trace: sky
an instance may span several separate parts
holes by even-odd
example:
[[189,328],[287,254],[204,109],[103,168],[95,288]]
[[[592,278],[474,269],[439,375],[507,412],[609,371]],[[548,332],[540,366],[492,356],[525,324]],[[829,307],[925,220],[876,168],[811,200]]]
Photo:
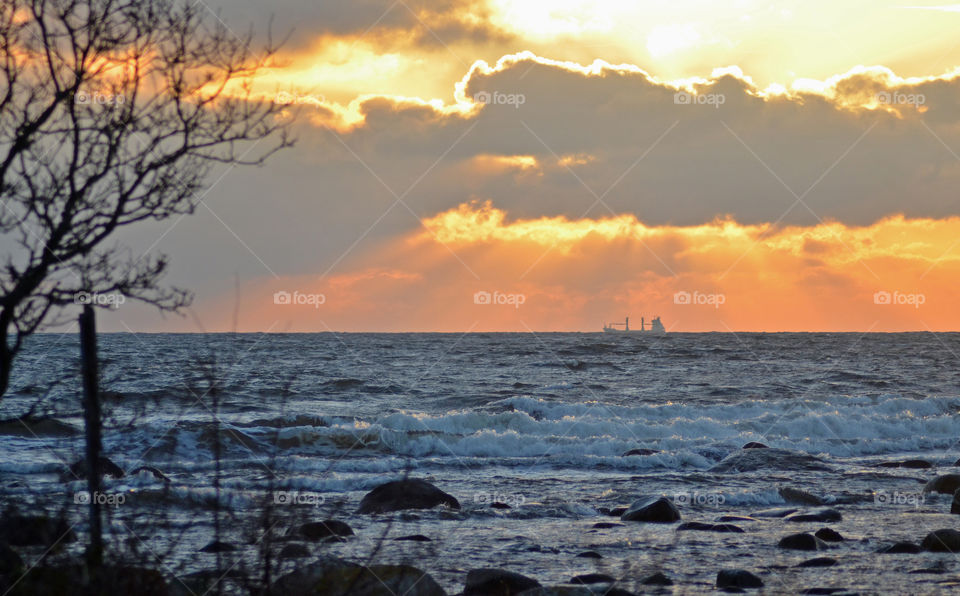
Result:
[[135,251],[168,253],[172,260],[167,282],[194,290],[196,300],[186,316],[170,316],[130,302],[100,316],[106,331],[599,331],[603,323],[660,316],[667,331],[960,331],[960,37],[960,4],[806,0],[802,2],[710,1],[355,0],[347,2],[205,0],[212,15],[240,34],[252,28],[262,40],[268,27],[285,44],[253,83],[262,100],[282,102],[298,144],[258,168],[227,168],[214,172],[196,215],[137,227],[120,236]]

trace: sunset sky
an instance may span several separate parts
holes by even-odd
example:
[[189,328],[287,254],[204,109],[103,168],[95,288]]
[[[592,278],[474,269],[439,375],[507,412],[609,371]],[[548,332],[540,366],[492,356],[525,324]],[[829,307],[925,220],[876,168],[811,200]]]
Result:
[[[272,25],[275,39],[291,32],[281,52],[255,80],[260,98],[285,103],[298,144],[260,168],[217,171],[195,216],[138,227],[122,237],[134,250],[167,252],[173,264],[166,281],[195,291],[191,316],[163,318],[148,307],[128,303],[100,318],[105,331],[599,331],[603,322],[660,315],[668,331],[960,331],[960,4],[845,0],[780,2],[509,0],[366,0],[327,2],[204,0],[238,34]],[[487,292],[509,303],[476,304],[476,292]],[[284,291],[305,304],[275,303]]]

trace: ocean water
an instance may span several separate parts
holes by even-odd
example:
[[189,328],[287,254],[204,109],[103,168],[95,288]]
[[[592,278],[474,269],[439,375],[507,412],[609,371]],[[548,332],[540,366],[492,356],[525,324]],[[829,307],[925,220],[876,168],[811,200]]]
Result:
[[[360,561],[411,562],[432,574],[450,593],[459,592],[468,569],[497,566],[529,575],[546,585],[565,582],[576,574],[598,572],[621,578],[623,588],[649,592],[637,580],[661,570],[676,582],[662,593],[711,593],[718,569],[744,568],[764,578],[767,593],[795,593],[807,588],[844,588],[862,593],[939,593],[960,588],[960,559],[951,554],[876,554],[879,547],[900,540],[919,543],[929,530],[960,527],[960,518],[949,515],[950,496],[921,493],[924,482],[941,473],[959,473],[960,334],[670,334],[660,337],[589,334],[106,334],[99,337],[107,423],[104,440],[106,454],[128,472],[146,464],[160,469],[171,479],[166,484],[146,472],[106,481],[111,530],[118,541],[139,544],[175,576],[210,568],[213,556],[195,552],[211,539],[216,451],[220,452],[219,480],[225,539],[242,546],[235,557],[250,557],[257,547],[251,526],[266,502],[273,503],[284,524],[335,517],[352,525],[357,535],[341,543],[308,545],[316,554],[330,553]],[[83,484],[62,474],[82,453],[78,388],[78,347],[74,336],[35,336],[17,363],[14,381],[2,404],[7,418],[41,401],[38,412],[56,412],[70,427],[2,428],[0,435],[0,498],[5,506],[66,512],[82,535],[84,506],[75,502]],[[678,532],[675,525],[634,523],[597,530],[594,523],[620,521],[601,512],[646,497],[665,496],[677,503],[686,522],[791,506],[779,493],[784,486],[808,491],[844,515],[840,523],[790,523],[776,517],[738,523],[745,533]],[[461,511],[429,510],[386,516],[355,515],[361,496],[382,482],[407,476],[426,478],[461,501]],[[810,456],[744,471],[713,468],[750,440]],[[848,538],[822,554],[777,549],[781,536],[829,526]],[[931,469],[877,468],[878,463],[917,458],[932,462]],[[829,568],[797,568],[797,563],[815,556],[833,556],[840,564]],[[635,447],[656,450],[651,456],[623,456]],[[410,534],[424,534],[431,542],[394,541]],[[602,559],[576,557],[584,551],[597,551]],[[490,508],[493,501],[508,503],[509,509]]]

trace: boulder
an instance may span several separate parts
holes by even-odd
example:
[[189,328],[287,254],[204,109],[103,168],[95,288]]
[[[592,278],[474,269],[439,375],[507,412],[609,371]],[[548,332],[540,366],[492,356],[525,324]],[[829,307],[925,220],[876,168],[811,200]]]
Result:
[[650,500],[636,502],[621,516],[621,520],[626,521],[635,521],[657,523],[672,523],[680,520],[681,516],[679,511],[672,501],[666,498],[662,497],[651,502]]
[[671,586],[674,582],[662,572],[657,572],[645,578],[639,582],[643,585],[654,586]]
[[[557,585],[559,586],[539,587],[526,590],[519,594],[519,596],[597,596],[593,590],[583,585],[572,586]],[[617,596],[617,590],[611,590],[603,592],[604,596]]]
[[960,487],[955,492],[952,500],[950,514],[960,514]]
[[790,487],[782,487],[778,489],[779,495],[788,503],[808,505],[816,506],[820,506],[824,504],[822,499],[808,492],[798,489]]
[[836,510],[828,508],[806,513],[798,513],[790,515],[783,519],[788,522],[807,522],[832,523],[842,521],[842,514]]
[[595,551],[586,551],[579,553],[575,556],[579,558],[602,559],[602,555]]
[[726,533],[744,533],[744,530],[736,525],[724,523],[715,523],[717,524],[698,522],[686,522],[681,524],[677,527],[677,531],[706,531]]
[[315,541],[324,540],[333,537],[342,537],[354,535],[352,528],[344,522],[331,519],[321,521],[304,523],[298,529],[297,533],[301,536],[309,540]]
[[432,541],[429,537],[421,534],[415,534],[411,535],[397,537],[392,540],[399,541],[429,542]]
[[200,552],[209,553],[231,552],[237,550],[234,545],[226,542],[213,540],[199,550]]
[[753,442],[749,442],[742,446],[742,449],[766,449],[770,447],[760,442],[755,442],[751,441]]
[[389,482],[380,485],[364,496],[357,511],[360,514],[377,514],[409,509],[429,509],[440,505],[444,505],[454,509],[460,509],[460,504],[457,499],[424,480],[420,479],[406,479]]
[[924,539],[921,544],[921,548],[926,551],[933,552],[943,552],[960,553],[960,531],[952,529],[940,529],[929,533]]
[[[70,465],[68,471],[61,476],[64,481],[83,480],[87,478],[87,467],[85,459],[81,459]],[[106,456],[100,456],[99,459],[100,472],[104,477],[109,476],[115,478],[123,478],[126,472]]]
[[803,452],[774,448],[753,449],[743,449],[729,455],[711,468],[710,472],[745,472],[766,469],[784,470],[788,471],[805,470],[825,471],[831,468],[821,459]]
[[839,564],[838,560],[830,557],[816,557],[818,558],[808,559],[795,566],[799,568],[822,567],[828,567],[835,566]]
[[739,569],[725,569],[718,572],[716,583],[717,588],[759,588],[764,586],[764,582],[757,576],[745,570]]
[[541,587],[540,583],[533,579],[514,572],[497,569],[476,569],[468,572],[463,592],[463,596],[512,596],[531,589]]
[[445,592],[430,575],[414,567],[406,565],[382,565],[362,566],[334,557],[328,556],[308,565],[303,566],[290,573],[279,578],[271,587],[270,594],[277,596],[283,595],[298,596],[314,595],[319,596],[344,596],[348,594],[361,594],[365,596],[394,596],[398,594],[409,596],[446,596]]
[[569,583],[574,584],[588,585],[602,583],[613,583],[617,581],[614,577],[605,574],[597,573],[592,573],[588,574],[583,574],[572,577]]
[[622,454],[623,457],[630,456],[647,456],[655,454],[660,452],[659,450],[646,448],[635,448],[637,449],[632,449]]
[[901,541],[893,544],[885,546],[876,551],[877,553],[886,554],[915,554],[923,551],[917,544]]
[[923,492],[934,492],[952,495],[960,488],[960,474],[948,474],[938,476],[927,483],[923,488]]
[[784,549],[810,551],[824,550],[828,547],[824,542],[812,534],[806,533],[799,533],[786,536],[779,541],[777,546]]
[[838,532],[830,528],[825,527],[816,531],[814,535],[818,538],[826,542],[840,542],[844,541],[843,536]]

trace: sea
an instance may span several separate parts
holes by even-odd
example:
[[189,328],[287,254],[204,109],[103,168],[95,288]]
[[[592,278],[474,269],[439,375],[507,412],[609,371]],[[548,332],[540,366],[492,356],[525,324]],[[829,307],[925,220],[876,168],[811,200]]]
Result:
[[[713,594],[720,569],[744,569],[762,578],[766,594],[824,593],[921,594],[960,592],[960,557],[947,553],[888,554],[876,552],[897,541],[919,543],[930,530],[960,527],[960,517],[950,514],[951,495],[922,492],[925,483],[939,474],[960,473],[960,333],[669,333],[665,335],[582,333],[489,333],[156,334],[124,333],[99,335],[104,453],[127,473],[121,478],[106,478],[102,490],[110,545],[137,554],[177,583],[234,556],[249,568],[263,545],[266,510],[279,548],[297,539],[297,523],[337,518],[353,527],[354,535],[337,542],[305,542],[311,556],[332,555],[363,563],[407,563],[425,570],[451,595],[460,592],[470,569],[495,568],[518,572],[546,585],[565,584],[574,576],[599,572],[618,579],[617,587],[638,593]],[[87,529],[85,483],[67,471],[83,452],[79,346],[74,333],[32,336],[16,362],[13,380],[0,408],[0,503],[7,509],[65,515],[80,538],[63,552],[79,549]],[[421,477],[457,498],[462,506],[365,516],[355,512],[364,494],[386,481]],[[609,510],[662,496],[676,504],[684,521],[713,522],[723,516],[750,517],[734,522],[744,533],[677,531],[677,525],[622,521]],[[819,510],[784,494],[784,487],[804,491],[843,515],[841,521],[804,523],[777,517],[784,509]],[[818,553],[778,548],[782,536],[832,527],[846,539]],[[794,457],[733,469],[720,463],[751,441],[797,453]],[[214,537],[237,546],[235,552],[216,554],[199,552]],[[279,559],[275,572],[282,575],[313,559]],[[27,411],[58,420],[26,424],[9,420]],[[641,580],[659,571],[674,585],[653,589]],[[832,557],[837,563],[827,567],[797,566],[813,557]],[[925,460],[927,468],[882,467],[902,460]]]

